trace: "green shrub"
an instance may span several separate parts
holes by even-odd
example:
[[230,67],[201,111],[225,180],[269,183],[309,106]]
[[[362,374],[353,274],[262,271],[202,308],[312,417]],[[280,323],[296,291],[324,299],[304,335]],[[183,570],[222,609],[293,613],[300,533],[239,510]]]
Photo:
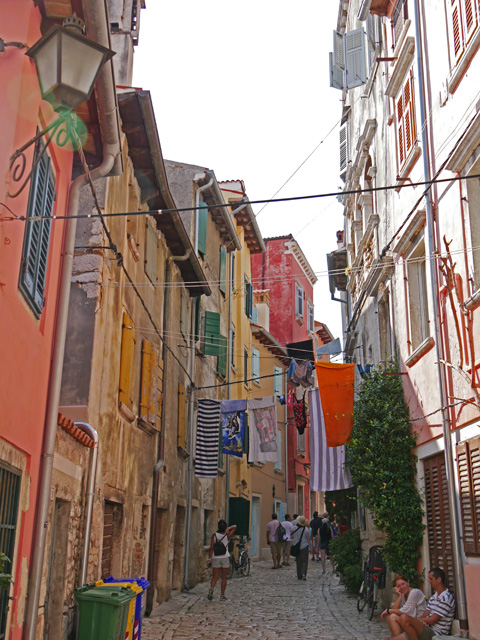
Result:
[[337,572],[342,575],[347,590],[358,593],[363,579],[363,561],[360,534],[359,529],[349,529],[342,535],[331,540],[330,547],[336,567]]
[[10,574],[5,573],[6,565],[10,560],[4,553],[0,552],[0,589],[7,589],[12,581]]

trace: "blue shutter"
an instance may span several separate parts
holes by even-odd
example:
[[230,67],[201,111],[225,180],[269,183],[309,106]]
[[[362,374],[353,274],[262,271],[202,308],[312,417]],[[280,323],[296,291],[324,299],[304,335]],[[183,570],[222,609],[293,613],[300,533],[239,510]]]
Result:
[[205,355],[209,355],[220,356],[220,313],[206,311],[204,319],[205,320],[204,327],[204,351]]
[[259,384],[260,384],[260,354],[258,350],[252,347],[251,354],[252,380]]
[[199,203],[200,208],[197,212],[198,218],[198,232],[197,236],[198,240],[197,250],[203,257],[206,253],[207,233],[208,207],[204,202],[200,200]]

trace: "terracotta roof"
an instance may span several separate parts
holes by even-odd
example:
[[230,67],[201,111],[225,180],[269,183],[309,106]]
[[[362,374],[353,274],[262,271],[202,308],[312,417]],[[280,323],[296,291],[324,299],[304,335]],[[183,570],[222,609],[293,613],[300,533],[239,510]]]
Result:
[[95,444],[94,440],[89,436],[81,429],[75,425],[74,421],[67,417],[63,414],[59,412],[57,420],[58,425],[78,442],[84,446],[88,448],[94,448]]
[[257,324],[251,322],[251,327],[252,335],[274,355],[278,357],[282,361],[285,366],[289,366],[290,358],[288,358],[286,349],[263,327]]

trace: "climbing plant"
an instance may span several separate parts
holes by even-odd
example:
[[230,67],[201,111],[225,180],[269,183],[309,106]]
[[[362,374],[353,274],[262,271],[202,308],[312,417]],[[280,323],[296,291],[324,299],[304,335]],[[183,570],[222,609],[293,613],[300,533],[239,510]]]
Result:
[[415,438],[412,432],[407,407],[404,400],[401,376],[395,364],[389,364],[384,370],[376,369],[365,375],[358,399],[354,407],[354,424],[350,441],[347,445],[349,465],[353,481],[359,490],[361,503],[372,512],[375,527],[385,533],[384,559],[393,571],[402,573],[414,582],[418,581],[417,563],[424,530],[422,522],[423,511],[421,498],[416,487],[416,458],[414,454]]
[[357,507],[357,498],[356,487],[351,488],[325,492],[325,501],[326,509],[331,519],[334,519],[337,524],[345,524],[350,525],[352,516],[356,511]]

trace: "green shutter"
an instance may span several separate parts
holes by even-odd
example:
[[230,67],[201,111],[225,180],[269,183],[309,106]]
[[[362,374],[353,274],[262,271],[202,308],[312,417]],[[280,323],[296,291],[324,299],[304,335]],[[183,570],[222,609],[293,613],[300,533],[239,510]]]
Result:
[[208,210],[208,206],[204,202],[200,200],[199,203],[200,208],[197,212],[198,216],[198,243],[197,248],[199,253],[203,256],[206,254],[207,230]]
[[205,355],[209,355],[220,356],[220,313],[206,311],[204,318],[204,351]]
[[227,252],[224,246],[220,246],[219,265],[219,290],[224,296],[226,292],[226,260]]
[[252,318],[253,312],[253,285],[251,284],[245,279],[245,313],[248,318]]
[[243,498],[232,498],[229,499],[229,524],[237,524],[236,535],[250,536],[250,502]]
[[219,335],[219,350],[220,350],[217,361],[217,369],[218,373],[224,377],[226,377],[227,365],[227,339],[224,335]]

